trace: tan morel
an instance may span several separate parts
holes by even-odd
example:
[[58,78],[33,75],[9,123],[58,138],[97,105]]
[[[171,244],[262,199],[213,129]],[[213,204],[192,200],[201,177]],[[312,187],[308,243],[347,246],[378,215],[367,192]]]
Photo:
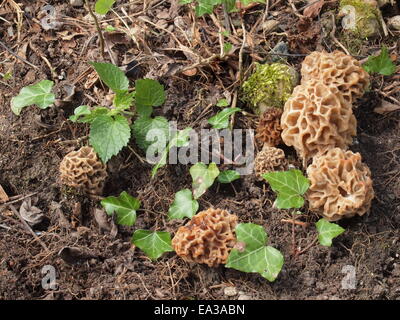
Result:
[[369,75],[362,67],[360,62],[352,57],[345,54],[339,51],[335,51],[331,53],[315,51],[306,57],[302,63],[301,72],[302,78],[301,83],[303,84],[312,79],[319,79],[326,85],[332,85],[337,86],[344,98],[349,103],[353,103],[355,99],[361,97],[369,85]]
[[185,261],[206,264],[211,267],[215,267],[226,263],[230,252],[236,242],[236,238],[234,233],[238,218],[224,210],[211,208],[195,215],[186,225],[179,228],[172,241],[172,244],[178,256],[182,257]]
[[307,168],[307,173],[310,180],[310,187],[306,194],[311,211],[321,215],[330,221],[335,221],[345,217],[348,218],[357,215],[361,216],[369,210],[374,194],[370,171],[367,165],[361,162],[361,154],[350,151],[345,151],[339,148],[335,148],[328,151],[326,154],[317,156],[313,159],[313,163]]
[[281,126],[283,130],[281,135],[284,143],[295,148],[304,165],[314,156],[325,152],[330,149],[337,147],[344,149],[348,148],[352,141],[352,136],[356,135],[356,119],[353,114],[351,104],[345,101],[335,85],[327,85],[318,80],[311,80],[296,87],[292,95],[286,103],[284,107],[284,111],[281,118]]
[[258,126],[256,132],[255,138],[258,144],[262,145],[266,144],[274,147],[281,143],[281,134],[282,130],[281,127],[280,120],[282,113],[282,109],[272,108],[268,108],[260,117]]
[[258,153],[255,159],[254,169],[256,175],[259,180],[263,180],[262,175],[269,172],[280,171],[284,171],[288,169],[288,162],[286,158],[283,150],[275,147],[271,147],[267,145],[264,145],[263,149]]
[[81,148],[77,151],[72,151],[65,156],[60,165],[61,182],[66,185],[83,190],[84,191],[89,194],[100,195],[103,190],[105,180],[107,176],[106,165],[101,162],[93,148],[87,146]]

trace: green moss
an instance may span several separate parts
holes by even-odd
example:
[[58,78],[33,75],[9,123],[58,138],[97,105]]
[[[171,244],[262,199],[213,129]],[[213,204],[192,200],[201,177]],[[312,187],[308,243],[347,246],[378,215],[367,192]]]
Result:
[[260,113],[265,109],[269,107],[273,107],[282,108],[283,106],[290,96],[294,87],[298,81],[298,77],[297,73],[293,68],[281,63],[274,63],[272,64],[257,64],[255,72],[242,84],[242,94],[241,99],[252,107],[258,115]]
[[355,17],[356,19],[355,24],[355,28],[350,31],[360,38],[367,38],[375,36],[379,34],[380,27],[380,23],[379,18],[381,14],[378,8],[374,5],[364,0],[340,0],[340,12],[346,6],[350,6],[354,7],[355,11]]

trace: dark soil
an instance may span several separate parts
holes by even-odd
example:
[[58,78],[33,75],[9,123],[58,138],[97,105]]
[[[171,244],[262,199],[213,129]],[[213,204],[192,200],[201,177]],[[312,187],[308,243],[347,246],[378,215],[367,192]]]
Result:
[[[33,194],[32,201],[45,215],[48,221],[34,230],[47,250],[24,227],[9,205],[0,205],[0,299],[236,299],[240,296],[255,299],[400,299],[400,111],[380,114],[373,111],[382,101],[385,88],[400,85],[399,71],[391,77],[373,76],[371,89],[357,104],[358,133],[350,150],[360,153],[372,172],[375,194],[370,212],[363,216],[340,221],[346,232],[334,240],[333,247],[323,247],[316,243],[298,256],[293,255],[293,226],[280,220],[290,217],[286,211],[280,211],[272,207],[275,196],[266,184],[257,182],[252,174],[225,186],[217,183],[200,199],[200,210],[212,207],[226,209],[238,216],[241,222],[253,222],[265,227],[272,245],[284,254],[285,264],[277,280],[272,284],[257,274],[247,274],[223,267],[215,268],[187,263],[173,253],[166,254],[154,263],[129,242],[132,231],[139,228],[175,232],[185,221],[168,221],[167,213],[176,191],[191,187],[190,166],[170,165],[161,169],[155,179],[150,179],[151,165],[140,161],[144,154],[133,141],[108,163],[108,179],[103,196],[117,195],[124,190],[142,201],[135,228],[121,228],[115,237],[100,230],[92,214],[93,208],[100,208],[99,201],[62,186],[59,181],[58,165],[65,154],[85,144],[86,140],[75,140],[88,134],[88,126],[67,121],[76,106],[86,104],[107,103],[107,92],[99,82],[88,86],[93,72],[87,61],[102,60],[94,26],[83,19],[87,13],[84,8],[73,8],[68,1],[20,1],[24,13],[18,41],[15,8],[8,5],[0,7],[0,16],[12,23],[14,36],[6,30],[10,25],[0,19],[0,39],[9,48],[36,66],[37,70],[11,55],[0,46],[0,73],[12,72],[12,79],[0,81],[0,183],[9,197]],[[159,24],[161,13],[167,13],[167,28],[181,16],[188,31],[192,26],[192,15],[186,7],[176,6],[177,1],[153,1],[146,9],[138,1],[125,8],[137,24],[138,48],[133,41],[115,44],[111,49],[116,63],[122,66],[135,59],[140,65],[129,75],[132,81],[143,76],[157,78],[167,89],[167,102],[155,112],[177,122],[179,128],[190,126],[197,130],[208,127],[207,120],[219,110],[213,106],[225,91],[234,92],[239,49],[225,62],[214,61],[199,68],[194,76],[173,72],[174,68],[195,63],[180,50],[163,50],[179,46],[170,34],[138,19],[144,17]],[[252,62],[265,60],[270,49],[279,41],[289,41],[291,53],[296,54],[325,49],[331,51],[338,48],[331,38],[320,38],[320,17],[302,23],[285,1],[271,1],[270,13],[281,23],[289,38],[277,32],[263,38],[262,32],[250,34],[252,43],[244,49],[243,68],[247,69]],[[63,97],[65,84],[75,84],[76,91],[73,100],[43,111],[33,106],[25,108],[19,118],[11,112],[10,101],[22,88],[43,79],[55,80],[57,97]],[[218,52],[218,29],[210,18],[197,18],[203,43],[193,43],[196,52],[204,58]],[[368,41],[354,54],[361,59],[376,52],[385,42],[399,64],[399,32],[390,36]],[[65,23],[57,30],[44,31],[38,22],[40,9],[47,3],[54,5]],[[74,265],[67,264],[57,253],[66,246],[78,247],[90,253],[92,257]],[[316,230],[312,225],[306,228],[296,225],[294,236],[296,246],[303,250],[315,240]],[[57,290],[42,289],[42,267],[53,265],[57,273]],[[265,5],[260,5],[248,10],[244,16],[246,29],[250,30],[264,13]],[[342,289],[342,282],[346,275],[344,266],[354,266],[357,281],[356,289]],[[254,125],[252,119],[237,115],[235,127],[244,128]],[[290,56],[287,61],[299,70],[303,56]],[[235,286],[238,294],[232,297],[224,296],[224,287]],[[319,219],[304,209],[303,221],[314,223]],[[110,14],[111,24],[124,27],[115,15]],[[386,17],[400,13],[398,8],[384,12]],[[400,90],[391,95],[394,100],[400,100]],[[337,9],[335,5],[324,7],[323,12]],[[48,60],[54,70],[53,75],[44,59]],[[223,20],[223,13],[217,9],[216,14]],[[22,201],[11,204],[18,209]],[[235,21],[239,21],[239,14],[233,14]],[[127,1],[118,1],[119,6]],[[241,39],[239,34],[232,39]]]

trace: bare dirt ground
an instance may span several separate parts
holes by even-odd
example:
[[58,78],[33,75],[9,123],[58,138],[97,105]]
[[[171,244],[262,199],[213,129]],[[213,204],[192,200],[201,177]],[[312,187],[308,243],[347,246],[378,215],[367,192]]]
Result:
[[[121,228],[117,236],[101,233],[91,211],[100,206],[99,202],[60,186],[58,165],[65,154],[86,143],[77,139],[88,134],[88,126],[67,121],[76,106],[106,102],[107,95],[87,61],[102,61],[95,27],[85,7],[72,7],[68,1],[16,1],[2,0],[0,5],[0,37],[3,45],[31,64],[14,57],[5,47],[0,47],[0,73],[12,72],[12,78],[0,81],[0,184],[10,198],[18,200],[33,193],[31,200],[46,215],[46,221],[35,230],[39,240],[27,231],[8,203],[0,205],[0,299],[237,299],[239,295],[254,299],[400,299],[400,111],[379,114],[373,110],[384,101],[400,105],[400,72],[388,77],[373,75],[371,89],[357,104],[358,131],[351,150],[361,153],[363,160],[371,169],[376,195],[369,214],[338,222],[346,231],[328,248],[315,244],[300,255],[293,256],[292,225],[281,221],[288,214],[271,207],[275,196],[266,184],[255,180],[253,175],[243,177],[232,184],[215,184],[200,200],[200,211],[211,206],[228,210],[238,216],[241,222],[254,222],[266,228],[272,245],[284,254],[285,264],[277,280],[272,284],[257,274],[247,274],[223,267],[215,268],[187,263],[173,253],[166,254],[156,262],[152,262],[130,243],[132,228]],[[114,11],[103,18],[103,23],[125,30],[128,24],[135,40],[122,33],[107,35],[108,50],[106,57],[122,67],[135,60],[138,66],[128,74],[131,80],[144,77],[157,78],[167,89],[167,102],[155,113],[178,122],[179,129],[190,126],[197,130],[208,126],[207,120],[219,110],[214,104],[225,94],[233,98],[239,86],[238,71],[247,71],[252,63],[270,60],[268,53],[279,41],[287,41],[290,51],[287,61],[298,70],[305,54],[313,51],[341,49],[331,35],[324,36],[323,15],[337,12],[337,1],[330,1],[314,19],[303,17],[302,10],[295,11],[288,1],[269,1],[269,8],[264,4],[255,5],[242,13],[229,14],[233,29],[229,38],[235,49],[224,59],[210,58],[219,54],[220,43],[219,32],[225,20],[223,10],[218,6],[213,16],[195,17],[193,10],[172,0],[157,1],[117,1]],[[104,195],[117,195],[124,190],[142,201],[135,228],[162,229],[173,233],[185,222],[168,220],[166,214],[176,191],[192,186],[188,165],[170,165],[161,169],[156,179],[150,179],[151,165],[140,161],[144,154],[133,141],[108,163],[109,174]],[[44,79],[55,80],[56,97],[65,97],[64,86],[75,85],[75,94],[72,100],[57,107],[41,110],[33,106],[26,108],[18,118],[10,110],[10,100],[23,87]],[[400,62],[399,32],[360,43],[352,47],[338,24],[335,37],[360,60],[377,52],[385,43],[395,61]],[[68,265],[57,254],[65,246],[79,247],[92,253],[93,257],[78,265]],[[54,5],[60,22],[56,29],[46,31],[40,26],[41,8],[47,4]],[[58,289],[53,291],[41,288],[42,268],[46,265],[53,265],[57,272]],[[305,248],[314,240],[315,230],[295,226],[295,245]],[[347,265],[355,266],[357,289],[342,290],[343,267]],[[238,114],[235,124],[237,128],[254,127],[253,119]],[[382,9],[384,20],[400,13],[400,2],[393,7]],[[239,294],[231,297],[223,295],[226,286],[235,286]],[[267,30],[265,21],[278,21],[279,29]],[[309,213],[303,221],[314,222],[319,218]],[[307,1],[293,1],[299,10]],[[21,200],[11,204],[18,210]],[[246,30],[244,46],[242,23]]]

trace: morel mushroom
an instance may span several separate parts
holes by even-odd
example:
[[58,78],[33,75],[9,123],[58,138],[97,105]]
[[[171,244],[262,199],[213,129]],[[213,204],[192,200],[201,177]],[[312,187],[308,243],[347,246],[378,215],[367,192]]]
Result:
[[268,108],[261,116],[259,122],[256,132],[255,138],[258,144],[262,145],[266,144],[273,147],[277,146],[281,141],[281,134],[282,130],[281,127],[280,120],[282,113],[282,109],[272,108]]
[[312,79],[319,79],[327,86],[333,85],[337,86],[344,98],[349,103],[353,103],[355,99],[360,97],[363,95],[369,84],[369,74],[362,68],[361,63],[352,57],[345,54],[339,51],[335,51],[331,53],[316,51],[307,56],[303,61],[301,70],[302,78],[301,83],[303,84]]
[[284,171],[288,169],[288,162],[286,158],[283,150],[275,147],[271,147],[266,145],[264,145],[263,149],[257,155],[255,159],[255,166],[254,164],[255,173],[258,179],[261,180],[263,179],[262,175],[269,172],[278,171]]
[[309,202],[310,210],[321,215],[330,221],[335,221],[345,217],[348,218],[357,215],[361,216],[369,210],[374,194],[372,183],[370,170],[365,164],[361,162],[361,154],[350,151],[345,151],[339,148],[335,148],[328,151],[326,154],[317,156],[313,159],[313,163],[307,169],[308,178],[310,179],[310,187],[306,195]]
[[89,194],[100,195],[103,190],[105,180],[107,176],[106,165],[101,162],[93,148],[85,146],[77,151],[70,152],[66,155],[60,164],[61,182],[66,185],[80,189]]
[[234,232],[237,222],[237,216],[230,214],[226,211],[221,209],[214,209],[210,208],[195,215],[186,225],[179,228],[172,241],[175,252],[186,261],[206,264],[211,267],[215,267],[220,264],[225,264],[228,258],[230,252],[236,242],[236,238]]
[[339,90],[335,85],[327,85],[319,80],[311,80],[301,85],[297,86],[294,90],[293,94],[286,103],[284,109],[281,119],[281,125],[283,130],[281,135],[283,141],[286,145],[294,147],[305,166],[309,159],[318,154],[321,154],[332,148],[339,147],[346,150],[352,141],[352,136],[356,135],[356,119],[352,111],[352,107],[350,103],[344,100],[342,95]]

